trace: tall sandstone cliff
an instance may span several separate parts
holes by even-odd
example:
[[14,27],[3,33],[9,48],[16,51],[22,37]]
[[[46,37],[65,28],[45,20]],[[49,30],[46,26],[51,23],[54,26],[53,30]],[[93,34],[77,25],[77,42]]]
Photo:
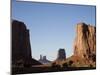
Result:
[[78,23],[76,27],[76,36],[74,44],[74,55],[77,56],[78,56],[85,59],[89,61],[95,62],[96,60],[96,27],[89,25],[88,25],[84,23]]
[[29,65],[33,65],[42,64],[40,63],[36,60],[32,58],[31,52],[30,37],[29,31],[26,27],[26,26],[23,22],[15,20],[13,20],[12,23],[12,65],[16,65],[21,64],[25,66]]
[[65,59],[67,60],[61,61],[56,61],[53,63],[60,65],[65,65],[65,64],[69,67],[86,67],[95,68],[96,66],[96,27],[91,25],[88,25],[84,23],[78,23],[76,26],[76,33],[75,31],[76,34],[75,39],[73,43],[74,44],[73,48],[74,52],[73,55],[67,58]]
[[[16,59],[27,59],[27,58],[30,59],[30,58],[33,58],[31,57],[31,45],[30,44],[29,30],[26,28],[26,25],[23,22],[17,21],[16,20],[13,20],[13,22],[12,22],[12,57],[14,61],[14,59],[16,60]],[[17,58],[15,59],[15,58]]]

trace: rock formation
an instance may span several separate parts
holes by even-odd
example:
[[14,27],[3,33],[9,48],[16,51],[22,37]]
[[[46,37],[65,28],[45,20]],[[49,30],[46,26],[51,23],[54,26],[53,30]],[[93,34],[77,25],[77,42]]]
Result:
[[12,23],[12,64],[20,63],[25,64],[41,64],[39,62],[34,59],[32,59],[31,51],[30,38],[29,31],[26,27],[26,25],[22,22],[15,20],[13,20]]
[[21,58],[31,58],[31,50],[30,43],[29,34],[29,30],[25,28],[27,27],[25,25],[23,22],[15,21],[15,19],[12,23],[12,58],[20,59]]
[[50,64],[52,62],[50,61],[45,57],[47,56],[43,56],[43,58],[41,54],[40,57],[39,62],[41,62],[43,64]]
[[54,61],[52,63],[53,67],[54,65],[58,65],[62,66],[62,65],[66,60],[66,54],[65,49],[61,49],[61,47],[58,51],[57,59]]
[[[62,66],[62,65],[66,64],[68,68],[69,67],[88,67],[95,68],[96,66],[96,27],[91,25],[88,25],[84,23],[78,23],[76,26],[76,36],[74,42],[74,52],[72,56],[68,58],[64,58],[67,57],[64,55],[66,55],[64,50],[60,49],[58,53],[58,57],[57,60],[54,61],[53,64]],[[61,59],[67,59],[63,61]]]
[[65,60],[66,58],[66,56],[65,49],[59,49],[58,54],[57,60]]
[[91,25],[88,25],[84,23],[78,23],[76,26],[76,35],[74,43],[74,53],[71,57],[67,58],[66,63],[69,63],[71,60],[73,63],[73,64],[69,66],[74,67],[93,67],[91,68],[96,67],[96,27]]
[[89,25],[88,25],[84,23],[78,23],[76,27],[76,36],[74,44],[74,54],[75,56],[79,56],[80,57],[88,60],[91,61],[95,62],[96,60],[96,27]]

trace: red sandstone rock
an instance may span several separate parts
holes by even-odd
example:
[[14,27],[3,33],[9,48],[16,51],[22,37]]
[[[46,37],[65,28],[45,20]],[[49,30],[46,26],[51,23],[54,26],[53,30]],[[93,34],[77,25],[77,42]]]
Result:
[[74,55],[78,56],[82,58],[84,58],[90,61],[91,60],[95,62],[96,57],[95,59],[96,55],[96,27],[89,25],[88,25],[84,23],[78,23],[76,27],[76,36],[74,44]]

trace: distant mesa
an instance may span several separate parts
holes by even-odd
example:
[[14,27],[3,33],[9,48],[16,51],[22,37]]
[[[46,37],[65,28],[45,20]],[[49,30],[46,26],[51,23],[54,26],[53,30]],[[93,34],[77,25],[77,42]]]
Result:
[[42,64],[36,60],[32,58],[31,52],[30,37],[29,31],[26,27],[26,26],[23,22],[15,20],[13,20],[12,23],[12,65],[16,66],[17,64],[17,66],[20,65],[18,66],[23,65],[24,67],[27,66],[35,65]]
[[58,52],[57,60],[65,60],[66,58],[66,56],[65,49],[59,49]]
[[60,65],[61,66],[64,61],[65,63],[66,59],[66,54],[65,49],[61,48],[58,50],[58,52],[57,59],[52,62],[52,65]]
[[45,57],[47,56],[44,56],[40,55],[39,63],[40,62],[43,64],[50,64],[52,62],[50,61]]

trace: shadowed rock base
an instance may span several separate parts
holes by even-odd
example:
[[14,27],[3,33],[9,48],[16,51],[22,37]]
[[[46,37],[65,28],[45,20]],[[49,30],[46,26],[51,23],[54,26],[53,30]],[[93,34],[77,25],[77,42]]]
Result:
[[14,68],[12,73],[15,74],[13,73],[17,74],[21,74],[34,73],[38,73],[51,72],[55,72],[68,71],[75,71],[79,70],[77,71],[82,70],[92,70],[97,68],[93,67],[92,68],[90,67],[70,67],[62,68],[58,67],[60,68],[56,67],[34,67],[36,68],[32,67],[34,68],[30,67],[32,68]]

